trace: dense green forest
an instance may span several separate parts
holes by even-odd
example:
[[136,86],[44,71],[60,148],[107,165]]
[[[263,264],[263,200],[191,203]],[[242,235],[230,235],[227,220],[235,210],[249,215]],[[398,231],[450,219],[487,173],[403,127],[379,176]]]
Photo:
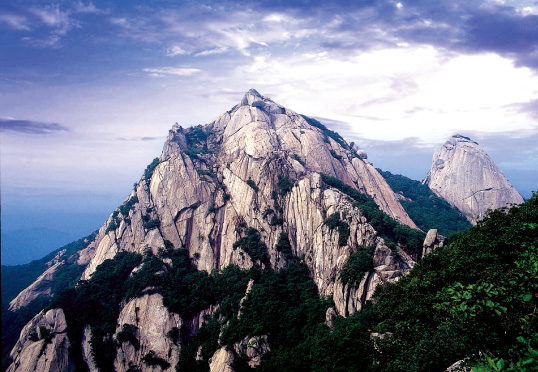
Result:
[[[284,269],[278,271],[258,265],[247,271],[232,266],[209,274],[197,270],[185,249],[162,248],[158,256],[121,253],[99,266],[92,279],[57,296],[50,306],[64,308],[71,340],[79,346],[83,324],[91,324],[94,336],[91,343],[94,355],[102,371],[111,371],[117,342],[105,335],[114,332],[121,302],[147,293],[159,292],[163,295],[165,307],[187,319],[211,304],[220,303],[220,308],[195,335],[173,330],[167,336],[183,345],[177,370],[208,371],[208,360],[219,346],[235,344],[246,336],[267,335],[272,349],[262,358],[261,371],[442,371],[455,362],[466,358],[479,371],[535,371],[538,366],[538,195],[535,194],[526,204],[506,210],[494,211],[476,226],[451,237],[447,246],[438,249],[419,262],[409,275],[378,290],[373,301],[368,302],[363,310],[348,319],[336,317],[333,331],[325,324],[325,314],[332,300],[320,298],[305,264],[298,259],[290,260]],[[247,251],[251,242],[261,257],[265,248],[254,231],[236,246]],[[125,327],[118,336],[119,342],[131,342],[136,347],[135,330]],[[250,279],[254,283],[238,318],[239,303]],[[167,362],[150,353],[144,358],[145,364],[162,365]],[[346,273],[346,281],[352,281],[371,267],[363,265],[361,271]],[[234,366],[237,371],[250,370],[245,360],[239,356]],[[128,273],[141,262],[143,268],[130,278]],[[162,258],[171,258],[172,264],[164,264]],[[202,354],[195,358],[199,346]],[[77,345],[72,351],[81,353]]]
[[[536,371],[538,367],[538,193],[524,204],[507,210],[494,211],[476,226],[449,237],[448,244],[423,258],[406,277],[378,289],[372,301],[366,303],[363,310],[348,318],[335,317],[332,329],[327,326],[325,313],[333,304],[330,299],[320,298],[305,263],[297,257],[292,257],[288,233],[282,233],[277,245],[286,263],[284,269],[274,270],[267,259],[267,248],[255,229],[240,229],[242,235],[233,246],[257,262],[249,271],[233,266],[209,273],[197,270],[186,249],[175,249],[169,241],[154,256],[149,249],[144,255],[122,252],[99,266],[90,280],[73,285],[81,273],[74,265],[65,265],[54,288],[54,298],[38,300],[15,313],[6,312],[4,306],[30,279],[17,278],[20,289],[2,292],[3,370],[9,362],[7,355],[24,323],[42,308],[60,307],[65,310],[71,349],[78,370],[86,370],[80,347],[83,328],[87,323],[92,329],[91,349],[100,371],[112,371],[118,342],[130,342],[137,348],[136,326],[124,326],[115,339],[108,336],[116,331],[116,323],[123,302],[145,294],[162,293],[164,305],[187,321],[211,304],[219,304],[219,309],[196,334],[175,328],[165,336],[182,345],[177,370],[208,371],[208,360],[219,347],[232,345],[248,336],[266,335],[272,349],[262,359],[259,371],[443,371],[454,362],[464,359],[478,371]],[[408,243],[412,250],[418,250],[423,235],[399,225],[376,208],[372,201],[332,177],[322,175],[324,182],[346,193],[389,243]],[[340,278],[347,283],[356,283],[371,267],[372,246],[353,255]],[[166,367],[167,362],[149,351],[143,359],[145,364]],[[345,235],[346,230],[338,216],[328,216],[326,223]],[[39,275],[50,256],[30,264],[34,276]],[[87,240],[82,239],[65,247],[70,255],[85,246]],[[234,367],[237,372],[250,370],[244,358],[238,355]],[[237,313],[249,281],[253,282],[252,289],[242,304],[240,318]],[[10,269],[1,275],[18,275]],[[140,265],[141,269],[131,276],[133,268]]]
[[432,192],[430,188],[420,183],[419,181],[413,180],[401,175],[396,175],[389,172],[377,169],[385,179],[393,191],[405,197],[400,202],[408,214],[418,227],[424,231],[434,228],[438,230],[439,234],[446,236],[458,232],[467,230],[471,225],[467,220],[456,208],[452,207],[449,203]]
[[534,194],[526,204],[506,211],[498,210],[467,232],[454,237],[449,245],[438,249],[418,263],[408,276],[377,291],[375,298],[362,311],[347,319],[339,318],[335,320],[335,330],[331,332],[320,324],[306,333],[304,339],[294,347],[267,355],[260,370],[299,371],[443,371],[454,362],[467,358],[477,371],[537,371],[538,365],[538,195]]

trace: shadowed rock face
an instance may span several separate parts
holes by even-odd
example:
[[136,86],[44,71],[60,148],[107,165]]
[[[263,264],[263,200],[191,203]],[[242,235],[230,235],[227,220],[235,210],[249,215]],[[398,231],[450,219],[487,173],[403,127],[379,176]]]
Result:
[[484,217],[488,209],[496,209],[512,204],[520,204],[524,202],[523,198],[512,186],[491,158],[477,143],[466,137],[459,135],[455,135],[448,141],[434,154],[431,169],[423,183],[429,186],[431,190],[460,210],[471,223],[475,224]]

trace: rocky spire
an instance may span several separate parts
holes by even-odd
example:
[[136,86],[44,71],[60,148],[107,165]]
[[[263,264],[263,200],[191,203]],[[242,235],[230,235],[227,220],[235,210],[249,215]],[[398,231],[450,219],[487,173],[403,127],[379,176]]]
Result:
[[245,95],[241,101],[240,105],[243,106],[248,105],[256,107],[263,106],[264,102],[263,103],[264,98],[254,89],[250,89]]
[[435,193],[446,200],[461,211],[471,223],[475,224],[484,217],[488,209],[495,209],[512,204],[520,204],[524,201],[520,194],[515,190],[494,162],[478,143],[467,137],[457,134],[450,138],[433,156],[431,169],[423,183],[428,185]]

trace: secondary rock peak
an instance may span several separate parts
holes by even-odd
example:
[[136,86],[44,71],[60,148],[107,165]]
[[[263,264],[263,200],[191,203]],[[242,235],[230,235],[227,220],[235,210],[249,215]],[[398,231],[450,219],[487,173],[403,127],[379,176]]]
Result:
[[456,134],[452,136],[451,141],[456,142],[469,142],[478,145],[478,143],[474,141],[470,138],[459,134]]
[[245,95],[241,101],[241,106],[247,105],[254,106],[263,106],[263,100],[264,98],[254,89],[250,89]]

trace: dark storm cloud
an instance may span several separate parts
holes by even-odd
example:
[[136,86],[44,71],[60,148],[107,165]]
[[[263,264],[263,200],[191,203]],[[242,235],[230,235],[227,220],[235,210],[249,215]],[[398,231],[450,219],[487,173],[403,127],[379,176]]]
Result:
[[45,135],[57,132],[68,132],[69,128],[63,125],[55,123],[47,123],[43,122],[26,120],[22,120],[0,119],[0,132],[15,132],[29,134]]
[[[365,49],[393,45],[403,42],[427,44],[460,52],[492,52],[514,58],[518,64],[538,69],[538,15],[526,15],[514,8],[488,2],[450,1],[417,1],[409,2],[403,1],[367,1],[363,2],[341,1],[326,2],[318,1],[299,2],[286,9],[299,17],[311,17],[313,22],[325,27],[326,40],[320,40],[319,44],[323,49],[343,52],[355,49]],[[274,9],[286,10],[285,2],[261,1],[259,4],[269,10]],[[336,18],[337,22],[331,23]]]

